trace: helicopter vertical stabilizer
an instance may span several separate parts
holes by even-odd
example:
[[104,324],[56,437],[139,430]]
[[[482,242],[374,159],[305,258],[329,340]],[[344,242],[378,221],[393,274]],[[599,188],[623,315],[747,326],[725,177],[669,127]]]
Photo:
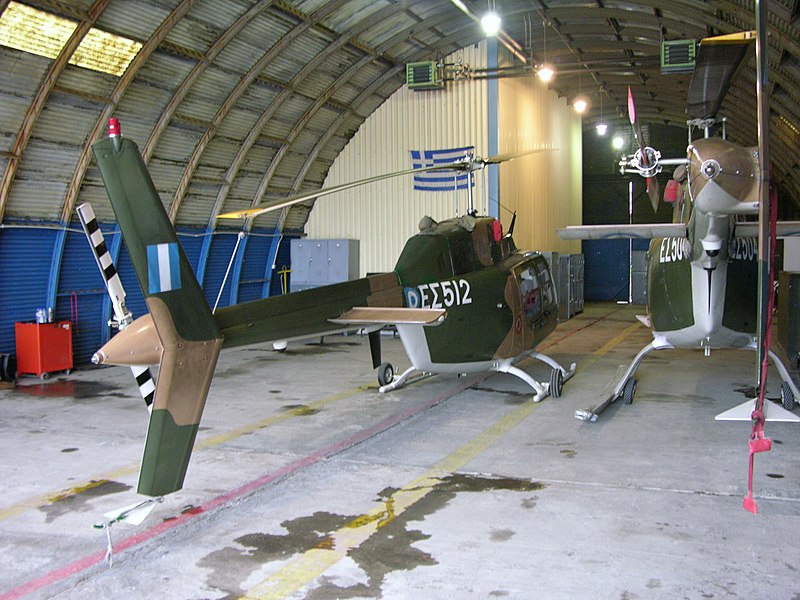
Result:
[[[153,321],[160,348],[160,366],[138,487],[140,493],[153,496],[169,493],[181,488],[222,342],[221,335],[172,225],[144,164],[136,144],[118,135],[118,124],[109,137],[94,144],[93,151]],[[134,331],[132,327],[119,333],[118,338]]]

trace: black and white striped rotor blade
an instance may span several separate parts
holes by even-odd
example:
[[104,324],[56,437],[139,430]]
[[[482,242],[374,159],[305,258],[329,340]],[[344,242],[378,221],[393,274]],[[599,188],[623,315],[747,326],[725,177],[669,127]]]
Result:
[[[94,257],[102,276],[112,304],[116,325],[121,330],[133,321],[133,317],[125,304],[125,292],[118,274],[90,203],[83,203],[75,209],[91,247]],[[149,368],[141,366],[132,366],[131,370],[138,385],[140,393],[148,410],[151,411],[155,390],[155,382]]]

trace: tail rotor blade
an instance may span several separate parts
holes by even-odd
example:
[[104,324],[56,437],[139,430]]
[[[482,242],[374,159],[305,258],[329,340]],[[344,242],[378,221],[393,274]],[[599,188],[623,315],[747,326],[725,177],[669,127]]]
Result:
[[628,114],[631,125],[634,125],[636,122],[636,116],[635,105],[632,93],[631,87],[628,85]]
[[138,385],[139,389],[148,411],[152,411],[152,406],[155,394],[155,381],[149,368],[142,366],[131,366],[131,370]]
[[[93,209],[89,203],[85,203],[75,208],[80,220],[111,300],[114,314],[114,323],[121,331],[133,321],[133,316],[125,304],[125,292],[102,233],[97,222]],[[147,409],[151,412],[155,389],[154,379],[148,367],[136,366],[131,369]]]
[[654,212],[657,212],[660,198],[660,185],[656,177],[650,177],[646,179],[647,185],[647,193],[651,203]]
[[[649,169],[652,165],[644,141],[640,124],[637,119],[634,99],[630,85],[628,87],[628,113],[630,122],[632,126],[638,143],[639,151],[641,157],[640,162],[642,168]],[[655,176],[646,177],[646,190],[654,212],[657,211],[660,198],[660,187],[658,181]]]
[[630,85],[628,88],[628,105],[629,119],[634,131],[642,157],[642,163],[645,167],[649,166],[648,158],[646,152],[640,124],[636,118],[635,103]]

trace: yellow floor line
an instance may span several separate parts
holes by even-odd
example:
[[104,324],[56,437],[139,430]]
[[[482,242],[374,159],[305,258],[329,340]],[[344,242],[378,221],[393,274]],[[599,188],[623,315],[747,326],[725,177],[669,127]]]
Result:
[[326,540],[325,547],[316,547],[289,561],[286,565],[253,588],[243,598],[249,599],[284,598],[306,586],[347,555],[350,550],[356,548],[382,527],[427,495],[445,477],[463,467],[526,418],[539,404],[528,402],[485,430],[475,438],[440,461],[424,474],[418,477],[393,494],[386,502],[367,513],[358,517],[330,535]]
[[[301,416],[311,410],[319,409],[364,391],[375,386],[367,385],[362,385],[276,415],[271,416],[229,431],[200,440],[195,443],[194,450],[201,450],[215,447],[237,438],[254,432],[260,429],[276,425],[296,416]],[[136,473],[140,467],[140,463],[137,463],[106,472],[91,481],[85,482],[65,490],[47,492],[38,496],[23,499],[0,509],[0,521],[8,519],[30,510],[62,500],[103,484]]]
[[[268,577],[241,597],[247,599],[262,599],[285,598],[308,585],[374,534],[379,529],[391,521],[425,496],[445,477],[461,468],[484,451],[496,441],[524,420],[540,404],[526,403],[484,431],[471,441],[440,461],[428,471],[396,492],[382,505],[358,517],[326,538],[325,547],[313,548],[291,560],[279,570]],[[583,360],[581,367],[585,368],[606,354],[641,326],[635,322]]]
[[308,413],[347,398],[361,392],[367,391],[372,386],[362,385],[316,401],[263,419],[223,433],[206,438],[197,442],[194,447],[195,450],[214,447],[245,435],[250,434],[260,429],[278,424],[296,416],[302,416]]
[[592,364],[598,360],[627,338],[629,335],[642,328],[641,324],[637,322],[629,326],[601,347],[594,351],[589,357],[582,360],[581,365],[582,369]]

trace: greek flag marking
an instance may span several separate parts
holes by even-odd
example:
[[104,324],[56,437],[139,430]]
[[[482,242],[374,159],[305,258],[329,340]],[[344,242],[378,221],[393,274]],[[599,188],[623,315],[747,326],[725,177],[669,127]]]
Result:
[[[468,185],[468,177],[466,172],[458,170],[443,169],[427,172],[415,173],[413,179],[413,189],[420,191],[451,191],[467,189]],[[434,150],[410,150],[412,164],[412,168],[419,168],[450,164],[464,158],[466,152],[474,152],[474,146]]]
[[181,288],[178,247],[176,242],[163,244],[151,245],[147,247],[149,290],[149,294],[161,293]]

